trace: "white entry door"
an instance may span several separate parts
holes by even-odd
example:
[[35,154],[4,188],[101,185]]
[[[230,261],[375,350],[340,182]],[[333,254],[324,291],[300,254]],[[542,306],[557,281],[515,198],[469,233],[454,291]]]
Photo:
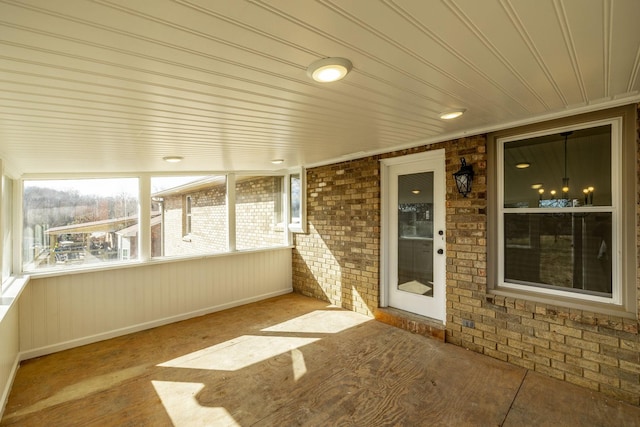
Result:
[[445,284],[446,277],[445,202],[445,158],[444,149],[430,152],[383,160],[382,164],[383,178],[382,194],[383,214],[383,245],[382,306],[389,306],[445,322],[446,293]]

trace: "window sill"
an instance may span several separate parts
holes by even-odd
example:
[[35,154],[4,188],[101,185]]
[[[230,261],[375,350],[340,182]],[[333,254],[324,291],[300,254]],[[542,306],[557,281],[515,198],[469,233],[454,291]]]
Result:
[[0,298],[0,323],[2,321],[13,305],[17,303],[20,295],[25,288],[31,276],[23,276],[21,277],[12,277],[8,279],[8,285],[3,285],[3,291]]
[[35,279],[53,277],[77,274],[92,273],[100,272],[110,270],[133,268],[165,263],[182,262],[203,259],[240,255],[255,252],[261,252],[274,250],[291,249],[293,245],[283,245],[266,248],[251,249],[231,251],[215,253],[205,253],[193,255],[189,255],[169,257],[159,257],[144,261],[136,260],[125,262],[115,262],[107,266],[97,267],[80,267],[72,269],[62,270],[31,271],[25,272],[31,279]]
[[[499,288],[501,289],[490,289],[485,299],[489,303],[497,306],[508,307],[513,304],[506,302],[509,300],[518,300],[562,308],[568,310],[580,310],[596,314],[601,314],[607,316],[613,316],[637,321],[637,317],[635,311],[626,310],[624,306],[620,305],[594,302],[567,297],[554,295],[546,295],[535,292],[513,289]],[[571,319],[579,322],[579,319]],[[535,309],[531,311],[535,312]]]
[[299,223],[293,223],[288,225],[288,230],[293,233],[299,234],[303,234],[307,232],[306,231],[303,226]]

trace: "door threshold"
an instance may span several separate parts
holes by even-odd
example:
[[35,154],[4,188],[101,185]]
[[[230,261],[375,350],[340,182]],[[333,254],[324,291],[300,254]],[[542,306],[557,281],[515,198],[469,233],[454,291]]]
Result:
[[445,325],[440,321],[398,309],[389,307],[377,308],[374,312],[374,316],[376,320],[420,335],[437,339],[443,342],[445,341]]

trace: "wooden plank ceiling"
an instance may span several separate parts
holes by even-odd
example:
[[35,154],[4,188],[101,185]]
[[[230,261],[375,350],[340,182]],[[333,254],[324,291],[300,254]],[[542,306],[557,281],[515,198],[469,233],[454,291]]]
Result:
[[[38,173],[263,170],[319,163],[392,150],[574,113],[640,101],[640,1],[632,0],[348,0],[214,0],[0,0],[0,154],[12,176]],[[306,69],[314,60],[336,56],[350,59],[355,67],[344,80],[331,84],[316,83],[307,78]],[[439,113],[456,108],[467,109],[461,119],[442,121]],[[161,158],[172,155],[185,157],[180,164],[167,164]],[[281,166],[270,164],[276,158],[286,160]]]

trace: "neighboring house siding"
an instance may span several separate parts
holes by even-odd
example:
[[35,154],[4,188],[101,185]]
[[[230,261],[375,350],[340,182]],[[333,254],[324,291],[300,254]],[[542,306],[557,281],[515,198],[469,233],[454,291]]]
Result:
[[[476,136],[342,163],[309,169],[307,173],[307,207],[309,234],[296,234],[293,258],[293,287],[297,292],[326,300],[339,306],[370,315],[379,306],[380,184],[379,159],[443,148],[446,150],[447,246],[447,306],[446,340],[451,343],[563,380],[605,393],[636,405],[640,405],[640,339],[638,331],[638,319],[630,319],[494,295],[487,292],[487,149],[485,136]],[[468,198],[462,198],[456,191],[452,175],[460,166],[459,157],[464,157],[475,169],[473,190]],[[463,326],[463,319],[475,321],[475,329]],[[640,299],[640,268],[635,281]],[[636,226],[637,242],[640,242],[640,229]],[[638,145],[640,145],[640,123],[638,123]],[[637,208],[638,223],[640,219],[640,204]]]

